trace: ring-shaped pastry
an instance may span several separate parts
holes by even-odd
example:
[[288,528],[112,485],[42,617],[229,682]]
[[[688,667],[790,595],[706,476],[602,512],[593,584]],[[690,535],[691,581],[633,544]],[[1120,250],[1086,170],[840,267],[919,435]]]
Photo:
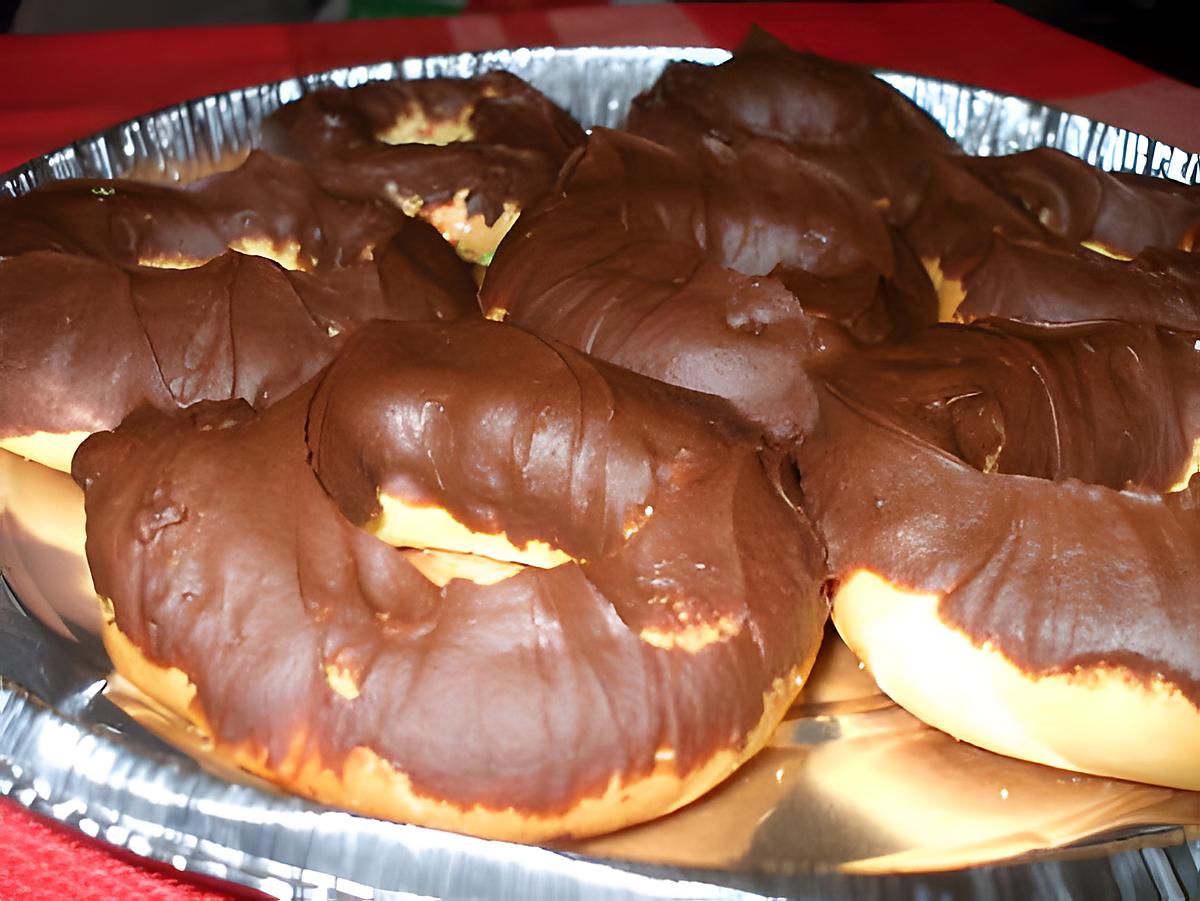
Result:
[[662,814],[700,795],[763,745],[793,699],[813,662],[826,618],[822,555],[815,535],[785,495],[780,464],[721,402],[639,377],[509,326],[484,323],[446,325],[381,323],[360,330],[323,374],[281,403],[258,414],[241,402],[202,406],[170,416],[148,412],[84,443],[74,469],[87,494],[89,558],[98,590],[111,604],[105,639],[119,672],[203,729],[221,755],[296,792],[374,815],[489,836],[524,840],[602,832]]
[[723,397],[775,440],[787,441],[811,427],[816,409],[806,369],[816,360],[863,342],[889,340],[936,319],[936,299],[917,258],[897,241],[872,204],[832,174],[765,142],[734,149],[708,138],[689,155],[625,133],[596,128],[585,151],[563,169],[558,193],[531,211],[498,252],[479,296],[486,315],[538,331],[606,360],[669,383]]
[[273,113],[263,125],[267,148],[305,163],[322,186],[335,195],[357,200],[379,199],[432,223],[466,260],[485,264],[523,209],[550,190],[561,165],[584,140],[583,132],[570,116],[517,76],[494,70],[472,79],[436,78],[406,81],[372,82],[347,89],[328,89],[310,93]]
[[806,507],[826,541],[834,586],[832,619],[886,693],[923,720],[961,739],[1010,756],[1083,772],[1189,789],[1200,789],[1200,629],[1196,589],[1200,573],[1200,500],[1196,495],[1196,438],[1200,431],[1200,354],[1190,337],[1112,322],[1046,331],[944,326],[909,346],[881,348],[822,375],[820,424],[797,450]]
[[[370,319],[443,319],[478,316],[474,282],[468,269],[431,227],[377,204],[350,203],[327,196],[297,165],[255,154],[242,167],[183,188],[165,188],[128,181],[71,182],[45,187],[0,205],[0,466],[0,561],[27,607],[51,627],[66,632],[57,610],[78,623],[96,625],[95,606],[83,556],[82,498],[68,476],[72,454],[87,434],[112,427],[143,405],[172,409],[200,401],[240,397],[260,408],[288,394],[323,366],[355,327]],[[285,266],[261,257],[282,254]],[[230,245],[261,255],[232,252]]]

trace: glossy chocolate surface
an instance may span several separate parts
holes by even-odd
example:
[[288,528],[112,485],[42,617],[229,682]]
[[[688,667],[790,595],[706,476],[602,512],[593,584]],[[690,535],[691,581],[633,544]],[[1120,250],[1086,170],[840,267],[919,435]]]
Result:
[[1010,199],[1053,232],[1071,243],[1094,242],[1131,258],[1149,247],[1189,249],[1200,245],[1200,190],[1162,179],[1104,172],[1056,149],[1043,148],[1009,156],[962,158],[960,164],[999,194]]
[[844,177],[870,200],[879,202],[894,223],[908,219],[922,186],[920,162],[932,153],[957,153],[957,147],[937,124],[907,100],[863,68],[792,50],[763,32],[754,31],[726,64],[714,67],[682,62],[669,65],[652,89],[635,99],[627,121],[628,129],[688,154],[706,135],[734,146],[764,140]]
[[[494,71],[471,80],[449,79],[368,83],[351,89],[315,91],[275,112],[263,126],[266,148],[306,163],[323,188],[339,196],[359,200],[379,198],[398,204],[415,198],[428,206],[451,201],[456,193],[465,190],[468,214],[481,213],[490,225],[509,201],[521,209],[549,190],[562,163],[584,140],[583,132],[572,119],[533,88],[509,73]],[[465,117],[470,136],[442,146],[428,143],[387,144],[378,139],[401,119],[421,113],[433,126]]]
[[989,250],[993,238],[998,235],[1015,240],[1060,246],[1058,239],[1030,215],[993,191],[964,164],[966,157],[939,155],[929,156],[922,165],[924,190],[911,218],[903,224],[904,238],[923,260],[935,262],[946,277],[959,280],[976,267]]
[[182,187],[168,187],[127,180],[71,180],[52,183],[22,196],[0,202],[0,257],[12,257],[31,250],[51,250],[92,256],[132,267],[145,260],[209,260],[240,239],[263,240],[279,246],[296,243],[303,269],[327,269],[348,265],[370,257],[373,248],[386,242],[402,225],[403,214],[381,203],[352,203],[335,198],[318,187],[312,175],[301,165],[255,150],[237,169],[212,175]]
[[688,156],[636,136],[596,129],[584,154],[564,171],[558,194],[528,213],[497,253],[480,295],[484,310],[504,310],[515,323],[543,332],[604,359],[677,385],[724,397],[773,437],[789,438],[811,425],[814,408],[804,368],[812,359],[855,343],[888,339],[936,318],[932,289],[913,254],[896,240],[873,206],[828,171],[801,163],[779,148],[765,143],[737,150],[707,139]]
[[[87,489],[88,554],[99,593],[114,599],[117,624],[152,660],[185,670],[220,741],[261,745],[278,764],[295,736],[333,766],[354,746],[367,745],[411,777],[415,791],[456,803],[552,814],[605,789],[613,773],[627,780],[650,772],[660,749],[672,750],[683,774],[722,748],[736,748],[762,715],[762,694],[815,650],[825,618],[822,556],[812,530],[781,493],[779,459],[763,452],[721,402],[680,391],[593,361],[566,347],[499,324],[379,324],[357,332],[330,368],[281,403],[258,414],[242,401],[202,405],[170,415],[147,411],[85,442],[75,459],[75,477]],[[547,570],[530,569],[490,587],[455,579],[439,590],[399,553],[354,524],[371,513],[363,499],[375,484],[444,506],[467,522],[543,538],[588,557]],[[721,623],[728,634],[696,651],[655,647],[638,635],[647,629],[672,633]],[[348,672],[361,693],[352,701],[332,691],[324,672],[330,664]]]
[[1045,674],[1106,665],[1123,666],[1148,684],[1161,675],[1200,704],[1200,624],[1193,585],[1200,576],[1200,521],[1193,490],[1161,494],[1186,465],[1196,427],[1198,353],[1191,341],[1146,327],[1105,324],[1050,331],[944,326],[907,346],[881,349],[823,374],[820,424],[797,450],[806,507],[826,541],[834,579],[868,567],[904,589],[940,594],[940,618],[979,645],[988,643],[1027,672]]
[[242,398],[258,408],[273,403],[304,382],[325,364],[354,328],[370,319],[442,319],[478,315],[470,273],[429,225],[404,219],[394,237],[377,251],[377,260],[316,274],[285,270],[267,259],[227,252],[198,268],[185,270],[126,267],[84,255],[35,250],[0,262],[0,436],[112,428],[139,406],[173,409],[203,400]]
[[1200,254],[1150,248],[1130,262],[1117,261],[1085,249],[1012,240],[997,233],[977,265],[963,279],[965,297],[956,314],[966,321],[989,317],[1009,318],[1032,323],[1067,323],[1090,320],[1112,320],[1156,325],[1185,332],[1200,332]]

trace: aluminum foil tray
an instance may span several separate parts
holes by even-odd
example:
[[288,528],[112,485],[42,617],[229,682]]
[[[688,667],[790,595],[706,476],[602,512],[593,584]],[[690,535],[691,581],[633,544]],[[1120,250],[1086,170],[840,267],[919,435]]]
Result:
[[[988,754],[923,726],[874,691],[845,651],[821,655],[822,680],[833,694],[804,695],[765,751],[709,796],[663,820],[588,841],[543,848],[488,841],[352,815],[278,793],[264,784],[219,771],[161,722],[115,679],[101,643],[84,629],[71,641],[32,618],[5,585],[0,587],[0,793],[35,812],[170,868],[232,881],[278,897],[745,898],[786,895],[831,898],[1200,898],[1200,795],[1065,773]],[[724,50],[634,47],[518,50],[430,57],[351,67],[201,98],[132,119],[0,175],[0,190],[15,196],[47,181],[82,176],[185,180],[236,160],[255,144],[263,117],[312,88],[382,79],[472,75],[490,68],[510,69],[540,88],[587,125],[618,126],[633,96],[650,85],[667,62],[681,58],[716,65],[729,57]],[[876,73],[933,115],[967,151],[981,156],[1053,145],[1101,167],[1200,184],[1200,156],[1134,133],[1012,96],[903,73]]]

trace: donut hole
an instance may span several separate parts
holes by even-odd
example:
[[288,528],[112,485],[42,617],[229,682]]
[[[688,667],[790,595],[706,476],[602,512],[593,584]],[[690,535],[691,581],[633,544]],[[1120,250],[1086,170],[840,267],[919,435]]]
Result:
[[1167,493],[1175,493],[1187,490],[1193,476],[1200,472],[1200,436],[1193,439],[1191,455],[1178,479],[1167,489]]
[[950,422],[957,448],[957,455],[970,465],[986,474],[997,472],[999,459],[1004,450],[1006,434],[1004,409],[996,398],[988,395],[980,394],[951,399],[950,408]]
[[[438,204],[426,204],[420,196],[400,193],[393,182],[386,186],[390,201],[408,216],[421,218],[432,224],[457,251],[462,258],[472,263],[487,265],[500,241],[516,221],[520,210],[514,202],[506,201],[499,216],[490,224],[482,213],[470,213],[468,207],[469,189],[459,189],[450,201]],[[420,107],[411,108],[388,125],[374,133],[375,140],[388,145],[420,144],[442,146],[475,140],[476,135],[470,121],[475,111],[474,103],[464,107],[454,117],[432,118]],[[496,96],[495,90],[484,89],[483,97]]]
[[938,322],[962,322],[957,312],[965,297],[965,290],[962,278],[953,278],[948,276],[942,267],[940,258],[921,257],[921,262],[925,269],[933,286],[938,301]]
[[143,256],[138,258],[137,265],[148,268],[176,270],[185,270],[198,268],[208,263],[209,259],[202,257],[155,255],[157,256]]
[[380,491],[378,495],[379,513],[365,525],[365,530],[401,551],[406,559],[431,582],[442,588],[454,579],[466,579],[481,585],[492,585],[518,574],[527,567],[550,569],[572,561],[569,555],[545,542],[534,539],[522,545],[514,544],[504,532],[485,533],[471,529],[442,507],[417,504],[395,495]]
[[1123,262],[1127,262],[1133,259],[1132,255],[1117,248],[1105,244],[1097,240],[1084,240],[1079,243],[1083,248],[1111,259]]
[[460,257],[468,262],[484,266],[488,265],[499,243],[515,223],[520,214],[520,208],[513,201],[504,201],[500,214],[490,224],[483,213],[471,213],[468,204],[470,193],[468,188],[460,188],[450,201],[438,204],[426,204],[420,196],[401,193],[394,182],[389,182],[385,188],[390,202],[410,217],[423,219],[435,227],[445,240],[455,248]]
[[301,257],[301,244],[295,239],[278,242],[265,237],[245,236],[230,243],[230,249],[243,254],[270,259],[287,270],[312,272],[316,267],[316,261],[310,258]]
[[1187,252],[1200,252],[1200,223],[1198,223],[1186,231],[1181,237],[1178,244],[1178,249]]
[[474,554],[409,548],[402,548],[401,552],[405,559],[429,581],[441,588],[456,579],[464,579],[483,586],[493,585],[519,574],[527,568],[523,564],[500,561]]
[[410,108],[406,113],[395,118],[389,125],[377,130],[374,134],[376,140],[387,145],[420,144],[440,146],[472,140],[476,137],[470,121],[474,113],[474,104],[462,108],[455,117],[431,119],[426,111],[419,107]]
[[455,249],[462,258],[470,262],[486,266],[490,263],[495,250],[519,217],[521,211],[513,201],[505,201],[501,212],[491,224],[482,213],[469,214],[467,202],[469,193],[467,189],[461,189],[456,193],[452,202],[428,208],[423,218],[430,222]]

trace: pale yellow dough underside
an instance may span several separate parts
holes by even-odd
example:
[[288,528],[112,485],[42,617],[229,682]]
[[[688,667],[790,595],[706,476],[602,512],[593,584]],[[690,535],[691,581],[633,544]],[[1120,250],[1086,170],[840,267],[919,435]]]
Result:
[[[301,248],[299,242],[294,239],[278,242],[263,236],[244,236],[231,241],[228,246],[230,250],[246,255],[260,257],[271,260],[283,268],[290,270],[311,271],[316,267],[316,260],[301,256]],[[150,268],[182,270],[197,268],[211,261],[208,257],[174,256],[159,255],[138,258],[138,265]],[[369,247],[363,254],[363,259],[370,259],[371,251]]]
[[976,647],[966,636],[939,620],[937,595],[903,591],[865,568],[844,579],[833,600],[833,620],[846,643],[868,666],[882,690],[920,719],[962,740],[1007,755],[1070,770],[1200,791],[1200,711],[1174,686],[1159,678],[1148,686],[1117,665],[1047,676],[1029,676],[992,647]]
[[[625,782],[615,773],[600,796],[583,797],[559,815],[542,815],[476,805],[465,807],[415,792],[408,776],[366,746],[354,747],[339,770],[326,766],[316,755],[302,756],[309,743],[307,734],[293,735],[286,758],[269,766],[264,747],[211,745],[217,758],[317,801],[369,815],[496,839],[533,842],[560,837],[579,837],[607,832],[670,812],[692,801],[728,776],[766,743],[798,693],[815,655],[815,647],[809,660],[786,678],[777,679],[763,696],[763,715],[739,746],[719,751],[690,772],[677,773],[674,750],[659,747],[647,775]],[[211,741],[212,732],[193,684],[182,670],[152,663],[114,624],[111,603],[101,600],[105,611],[104,643],[116,668],[127,680],[176,715],[190,722]],[[328,687],[339,703],[356,704],[359,689],[350,692],[334,678]]]
[[400,497],[379,491],[380,513],[365,526],[368,532],[395,547],[469,554],[499,562],[520,564],[549,569],[569,562],[573,559],[563,551],[539,540],[533,540],[521,546],[514,545],[504,532],[484,533],[474,531],[457,520],[443,508],[413,504]]

